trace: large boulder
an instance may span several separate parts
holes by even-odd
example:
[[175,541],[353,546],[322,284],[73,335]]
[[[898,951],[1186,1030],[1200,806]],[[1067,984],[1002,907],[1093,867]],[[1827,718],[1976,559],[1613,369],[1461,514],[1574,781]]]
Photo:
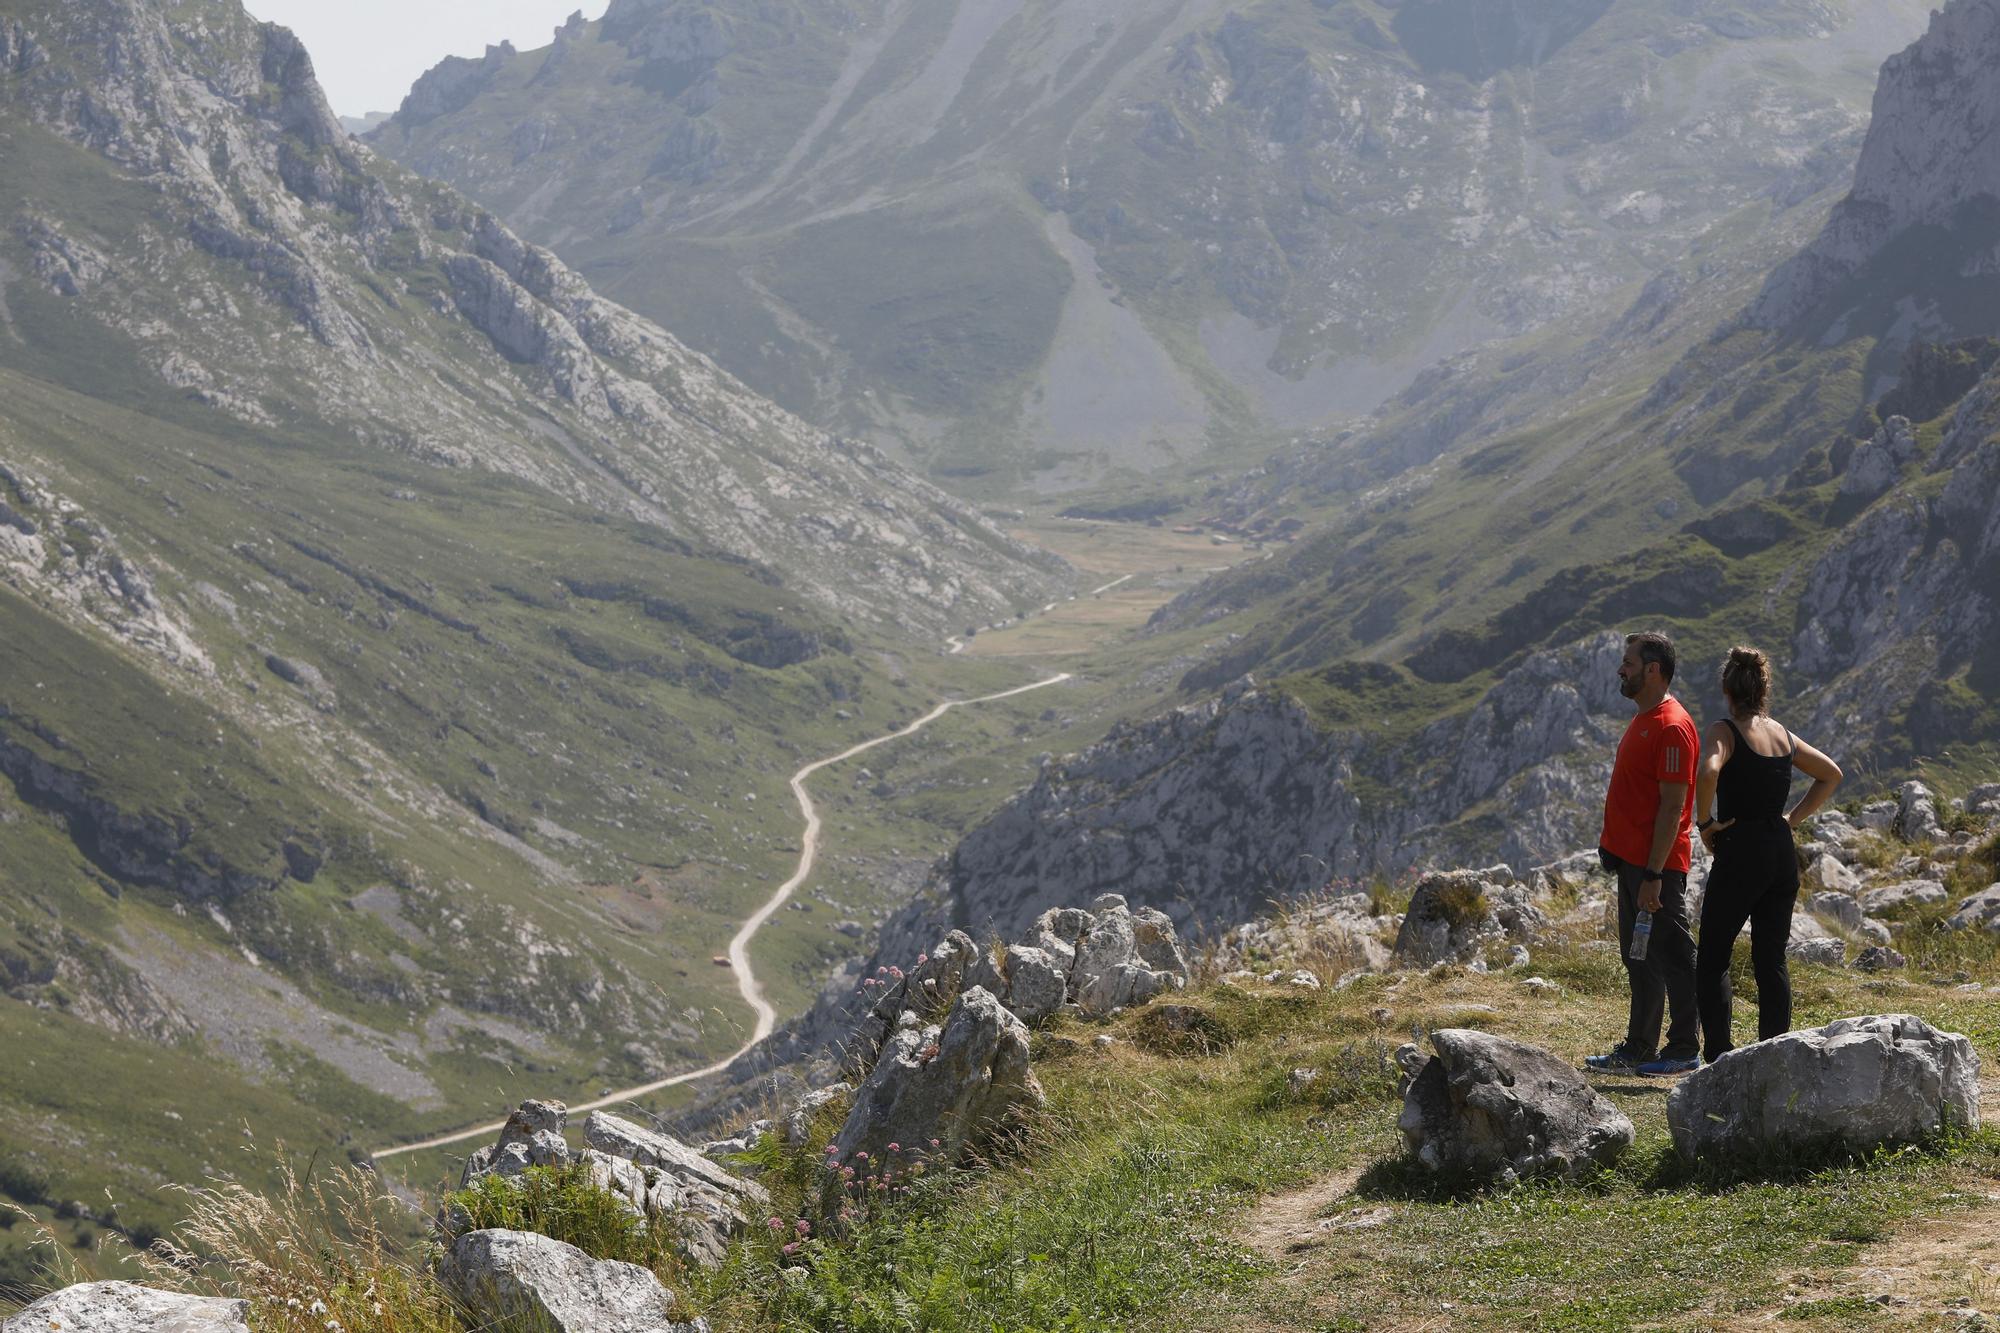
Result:
[[1407,966],[1428,966],[1442,962],[1473,962],[1489,947],[1507,938],[1530,943],[1546,925],[1546,918],[1534,903],[1532,887],[1517,880],[1505,866],[1484,870],[1456,870],[1425,875],[1417,884],[1394,948],[1395,961]]
[[1541,1048],[1476,1030],[1444,1028],[1430,1037],[1437,1056],[1428,1059],[1412,1044],[1399,1049],[1396,1059],[1405,1071],[1404,1106],[1397,1124],[1417,1161],[1434,1172],[1502,1182],[1543,1175],[1575,1177],[1611,1163],[1634,1141],[1634,1126],[1626,1116],[1594,1090],[1577,1070]]
[[1029,1037],[1025,1025],[985,988],[974,986],[962,995],[942,1025],[906,1024],[895,1030],[859,1091],[833,1145],[836,1162],[883,1161],[891,1155],[890,1144],[920,1148],[934,1161],[954,1162],[969,1143],[1044,1103],[1043,1092],[1029,1065]]
[[659,1191],[663,1179],[675,1193],[679,1246],[690,1260],[710,1267],[721,1262],[730,1239],[768,1211],[770,1194],[760,1185],[731,1173],[695,1149],[667,1135],[604,1112],[592,1112],[584,1124],[584,1138],[592,1150],[654,1173],[645,1177],[649,1191]]
[[2000,932],[2000,883],[1995,883],[1984,890],[1969,896],[1960,902],[1951,916],[1943,924],[1951,930],[1980,929]]
[[191,1296],[157,1290],[122,1281],[101,1281],[72,1286],[39,1299],[0,1324],[0,1333],[179,1333],[249,1333],[247,1300]]
[[1808,872],[1809,878],[1829,894],[1843,896],[1857,895],[1863,887],[1863,880],[1857,873],[1831,853],[1822,853],[1812,862]]
[[1978,1126],[1979,1059],[1967,1037],[1939,1031],[1915,1016],[1898,1014],[1841,1019],[1820,1029],[1794,1032],[1736,1049],[1680,1081],[1667,1097],[1667,1121],[1682,1159],[1715,1158],[1749,1163],[1832,1149],[1866,1151],[1880,1144],[1917,1141],[1946,1128]]
[[467,1158],[461,1174],[460,1188],[465,1188],[485,1175],[516,1176],[532,1166],[560,1166],[570,1161],[570,1152],[563,1134],[567,1113],[566,1105],[558,1101],[525,1100],[509,1115],[496,1142],[476,1151]]
[[613,1260],[595,1260],[576,1247],[537,1233],[490,1229],[459,1235],[439,1263],[439,1278],[482,1322],[521,1321],[548,1333],[708,1333],[707,1321],[674,1322],[674,1296],[648,1268]]

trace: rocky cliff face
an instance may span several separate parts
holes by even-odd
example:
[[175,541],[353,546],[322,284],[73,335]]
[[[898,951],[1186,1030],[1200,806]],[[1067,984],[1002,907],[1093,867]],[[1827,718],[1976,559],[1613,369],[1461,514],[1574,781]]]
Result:
[[1926,34],[1884,64],[1851,193],[1837,206],[1818,240],[1776,273],[1749,315],[1752,323],[1778,329],[1796,320],[1858,273],[1898,237],[1917,227],[1973,232],[1956,278],[2000,275],[2000,249],[1991,244],[1991,217],[2000,204],[2000,88],[1991,73],[2000,63],[2000,5],[1988,0],[1956,0],[1933,13]]
[[1047,763],[1036,782],[962,841],[909,911],[886,928],[878,953],[885,961],[912,955],[944,928],[1014,939],[1042,912],[1085,895],[1115,891],[1198,929],[1231,922],[1328,882],[1475,856],[1534,865],[1595,840],[1609,756],[1630,712],[1616,690],[1621,637],[1607,633],[1529,659],[1485,693],[1469,711],[1422,728],[1405,743],[1387,747],[1365,732],[1324,726],[1286,692],[1238,683],[1215,698],[1118,731],[1078,755]]
[[[136,216],[91,217],[50,173],[28,173],[10,225],[26,271],[75,303],[76,315],[120,333],[159,380],[254,428],[305,413],[370,444],[451,466],[488,468],[767,565],[838,611],[932,633],[1030,601],[1050,586],[1057,567],[1006,538],[968,508],[898,471],[868,448],[831,438],[755,397],[656,325],[604,300],[562,263],[447,191],[405,175],[350,139],[327,108],[304,50],[286,29],[252,23],[233,6],[107,3],[22,6],[6,31],[0,112],[36,136],[85,148],[156,202]],[[262,354],[275,338],[287,355]]]

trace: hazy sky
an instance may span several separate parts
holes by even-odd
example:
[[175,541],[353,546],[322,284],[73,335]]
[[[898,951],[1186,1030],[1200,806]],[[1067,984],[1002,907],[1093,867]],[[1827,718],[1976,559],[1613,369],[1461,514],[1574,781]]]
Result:
[[417,76],[448,55],[479,56],[488,44],[510,39],[522,51],[549,45],[554,29],[579,7],[589,19],[601,17],[607,0],[347,0],[337,5],[321,0],[245,0],[253,16],[293,28],[309,49],[319,78],[337,114],[360,116],[372,111],[395,111]]

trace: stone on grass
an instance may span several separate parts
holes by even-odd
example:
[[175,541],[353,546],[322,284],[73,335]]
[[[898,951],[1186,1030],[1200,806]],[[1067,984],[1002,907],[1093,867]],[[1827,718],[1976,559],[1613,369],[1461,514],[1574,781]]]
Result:
[[681,1141],[605,1112],[592,1112],[584,1124],[584,1139],[598,1152],[659,1172],[673,1183],[680,1196],[676,1221],[678,1246],[689,1259],[709,1267],[722,1262],[730,1238],[747,1230],[753,1215],[761,1217],[769,1208],[769,1194],[762,1186],[731,1173]]
[[1460,870],[1427,874],[1418,883],[1396,940],[1394,959],[1404,966],[1427,967],[1442,962],[1468,963],[1479,957],[1489,945],[1508,939],[1530,942],[1546,924],[1546,917],[1532,902],[1533,888],[1512,878],[1504,866],[1485,870]]
[[1845,960],[1846,943],[1839,938],[1828,936],[1819,938],[1795,939],[1789,941],[1786,950],[1787,957],[1790,961],[1836,967],[1841,966]]
[[1983,784],[1970,790],[1964,798],[1964,808],[1968,813],[1985,815],[2000,814],[2000,783]]
[[675,1297],[648,1268],[619,1261],[595,1260],[576,1247],[537,1233],[488,1228],[458,1236],[439,1264],[438,1275],[445,1285],[483,1322],[522,1321],[549,1333],[707,1333],[706,1320],[674,1322]]
[[1861,904],[1851,893],[1838,891],[1826,891],[1813,894],[1807,904],[1808,910],[1816,916],[1836,922],[1843,927],[1850,930],[1859,929],[1864,916]]
[[1841,1019],[1820,1029],[1794,1032],[1736,1049],[1682,1079],[1668,1095],[1666,1110],[1676,1149],[1685,1161],[1704,1157],[1756,1163],[1831,1150],[1865,1152],[1883,1144],[1918,1141],[1947,1128],[1973,1128],[1978,1125],[1979,1059],[1967,1037],[1939,1031],[1914,1015],[1896,1014]]
[[1876,916],[1921,905],[1929,905],[1944,902],[1948,895],[1942,883],[1926,879],[1910,879],[1868,891],[1861,896],[1862,906],[1868,915]]
[[1415,1159],[1433,1172],[1504,1183],[1545,1174],[1573,1178],[1610,1164],[1634,1141],[1633,1123],[1587,1083],[1579,1072],[1544,1049],[1472,1029],[1442,1029],[1430,1037],[1437,1056],[1426,1059],[1415,1045],[1403,1046],[1394,1057],[1405,1073],[1404,1104],[1398,1124]]
[[1856,895],[1863,887],[1862,878],[1840,860],[1830,854],[1822,853],[1811,865],[1807,876],[1829,894]]
[[1856,931],[1859,936],[1870,944],[1885,945],[1891,943],[1893,936],[1891,929],[1888,924],[1872,917],[1864,917]]
[[1907,964],[1907,959],[1902,953],[1884,944],[1877,944],[1863,949],[1852,965],[1858,970],[1869,973],[1903,969]]
[[239,1333],[249,1333],[248,1301],[184,1295],[157,1290],[122,1281],[101,1281],[72,1286],[39,1299],[0,1324],[0,1333]]
[[1944,923],[1948,929],[1961,930],[1978,928],[1990,931],[2000,931],[2000,883],[1996,883],[1962,900],[1954,912]]
[[847,1164],[863,1151],[879,1163],[891,1145],[927,1145],[935,1138],[940,1146],[928,1154],[935,1161],[954,1162],[968,1145],[1044,1102],[1042,1090],[1029,1065],[1029,1037],[1026,1027],[987,990],[974,986],[962,995],[942,1025],[900,1028],[891,1034],[875,1065],[855,1095],[854,1103],[834,1142],[834,1160]]
[[525,1100],[508,1116],[496,1143],[477,1150],[467,1158],[461,1173],[460,1188],[466,1188],[485,1175],[516,1176],[532,1166],[563,1166],[570,1160],[569,1148],[563,1136],[567,1113],[566,1105],[560,1101]]

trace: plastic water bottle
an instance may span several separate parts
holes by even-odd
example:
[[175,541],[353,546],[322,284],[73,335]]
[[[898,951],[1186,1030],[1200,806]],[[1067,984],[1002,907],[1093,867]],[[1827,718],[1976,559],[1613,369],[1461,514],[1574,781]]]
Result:
[[1653,912],[1641,910],[1635,916],[1628,956],[1634,960],[1643,960],[1647,958],[1653,922]]

